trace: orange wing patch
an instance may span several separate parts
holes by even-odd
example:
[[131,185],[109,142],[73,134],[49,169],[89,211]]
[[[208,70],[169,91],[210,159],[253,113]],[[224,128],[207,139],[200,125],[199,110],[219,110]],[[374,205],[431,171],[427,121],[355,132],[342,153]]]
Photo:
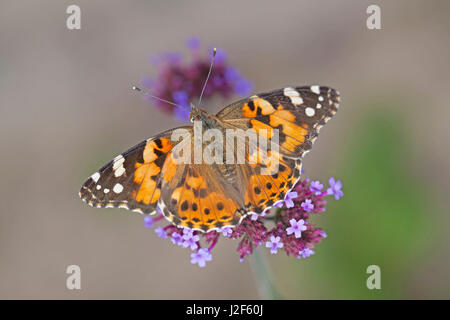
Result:
[[267,139],[271,139],[274,135],[274,128],[269,125],[255,119],[251,119],[250,121],[251,129],[254,129],[257,133],[257,134],[262,136]]
[[295,152],[297,147],[304,143],[306,137],[309,131],[306,123],[299,125],[295,123],[295,115],[291,111],[283,109],[282,105],[279,105],[277,109],[274,113],[269,116],[270,122],[270,126],[277,128],[280,128],[280,140],[281,146],[290,151]]
[[158,138],[147,143],[143,152],[143,157],[144,163],[136,162],[135,165],[135,169],[133,180],[138,187],[131,193],[131,197],[137,202],[147,205],[154,204],[159,200],[161,191],[158,185],[160,179],[161,167],[161,162],[157,162],[161,155],[165,155],[173,148],[170,140],[166,138]]
[[147,163],[155,161],[161,154],[162,153],[167,153],[173,148],[172,144],[170,140],[166,138],[161,138],[150,141],[149,141],[145,147],[143,154],[144,163]]
[[176,173],[177,168],[177,164],[172,153],[170,154],[169,154],[165,161],[162,173],[162,177],[164,178],[164,181],[171,182],[173,178]]
[[[251,165],[252,171],[248,182],[247,191],[245,195],[245,205],[247,210],[252,211],[259,214],[279,200],[284,199],[285,194],[292,188],[300,175],[301,165],[300,160],[296,160],[285,158],[280,155],[278,162],[277,171],[274,164],[258,165]],[[262,167],[269,165],[268,171],[272,174],[262,174],[258,172]]]
[[160,204],[163,214],[173,223],[180,226],[203,231],[208,231],[230,225],[236,225],[240,220],[242,215],[240,206],[236,204],[234,200],[225,196],[223,192],[218,191],[213,191],[213,188],[209,187],[205,177],[198,174],[195,170],[190,167],[185,167],[185,173],[178,186],[172,192],[167,194],[168,198],[163,198]]
[[274,112],[275,110],[271,103],[266,100],[263,99],[258,97],[259,98],[256,98],[252,99],[243,105],[242,110],[244,116],[249,118],[256,117],[260,115],[268,115]]
[[304,143],[309,133],[309,127],[307,123],[298,124],[296,117],[292,110],[286,109],[280,103],[276,108],[269,102],[261,98],[254,98],[243,105],[242,110],[243,116],[249,118],[255,118],[250,120],[250,128],[254,129],[259,134],[263,134],[268,139],[272,138],[274,134],[274,129],[279,130],[280,146],[285,154],[290,155],[297,154],[302,151],[301,145]]
[[135,194],[135,199],[137,202],[141,202],[145,204],[155,203],[159,198],[159,194],[160,190],[156,188],[158,175],[162,169],[153,162],[147,164],[136,163],[136,170],[134,176],[134,182],[140,186],[138,190]]

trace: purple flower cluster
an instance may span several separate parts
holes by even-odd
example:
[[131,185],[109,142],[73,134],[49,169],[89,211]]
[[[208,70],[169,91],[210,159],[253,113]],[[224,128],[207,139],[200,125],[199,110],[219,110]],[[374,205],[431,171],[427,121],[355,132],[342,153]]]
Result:
[[[154,78],[144,77],[141,81],[142,85],[148,90],[150,94],[175,103],[184,107],[184,109],[175,107],[165,102],[159,100],[155,100],[151,97],[147,95],[147,99],[153,103],[160,109],[173,113],[176,119],[183,121],[187,121],[189,116],[190,106],[190,102],[196,104],[201,93],[204,82],[207,76],[211,60],[212,49],[208,50],[209,54],[201,55],[200,48],[200,40],[194,37],[189,39],[186,44],[190,54],[190,58],[186,62],[180,53],[174,52],[167,52],[163,54],[151,57],[151,60],[157,69],[157,73]],[[207,99],[215,95],[217,95],[227,98],[234,94],[244,97],[250,95],[253,88],[253,84],[242,76],[239,70],[229,64],[226,53],[223,49],[218,48],[215,58],[215,62],[210,79],[205,89],[203,98]]]
[[[325,211],[326,202],[325,197],[332,195],[337,199],[343,196],[342,183],[331,177],[329,181],[330,187],[322,192],[323,185],[316,181],[311,182],[307,179],[298,182],[290,193],[286,195],[285,200],[281,201],[282,205],[271,210],[267,210],[259,216],[254,214],[249,215],[236,228],[225,227],[218,231],[213,231],[206,233],[195,231],[185,228],[181,228],[170,224],[164,227],[159,226],[154,230],[160,238],[169,238],[172,243],[191,250],[191,263],[204,267],[208,261],[212,260],[211,253],[221,235],[225,238],[240,240],[237,249],[241,261],[247,256],[252,254],[254,249],[262,245],[270,250],[270,254],[276,254],[280,250],[284,250],[287,255],[292,255],[298,258],[307,258],[314,254],[313,247],[327,236],[325,232],[308,221],[311,214],[318,214]],[[162,215],[158,214],[157,218],[152,218],[152,225],[160,220],[164,220]],[[145,217],[144,224],[149,228],[149,218]]]
[[307,258],[315,252],[311,249],[324,238],[327,234],[307,221],[311,214],[318,214],[325,211],[326,200],[324,198],[329,195],[335,195],[344,196],[341,190],[342,183],[331,178],[329,189],[322,191],[323,185],[316,181],[311,182],[307,179],[297,183],[291,192],[286,195],[285,200],[280,202],[272,213],[252,219],[252,216],[243,220],[241,224],[234,229],[230,237],[234,239],[241,239],[238,249],[241,260],[246,256],[251,254],[255,248],[264,243],[273,255],[280,249],[284,250],[288,255],[292,255],[298,258]]

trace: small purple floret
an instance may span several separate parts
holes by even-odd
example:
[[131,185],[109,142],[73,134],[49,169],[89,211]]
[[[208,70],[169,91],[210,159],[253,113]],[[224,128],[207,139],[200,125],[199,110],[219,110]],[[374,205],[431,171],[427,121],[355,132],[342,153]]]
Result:
[[284,204],[284,201],[279,201],[273,205],[273,207],[280,208],[282,208]]
[[270,250],[271,254],[276,254],[278,250],[278,248],[283,248],[283,243],[281,242],[281,238],[278,236],[273,236],[273,234],[270,238],[270,239],[271,240],[266,242],[266,247],[271,249]]
[[330,188],[327,189],[328,196],[329,195],[334,195],[335,199],[338,200],[344,195],[341,189],[342,189],[342,183],[340,180],[336,181],[335,180],[332,176],[329,180]]
[[198,235],[194,234],[193,230],[192,230],[185,228],[183,230],[183,237],[182,235],[183,241],[182,246],[185,248],[189,248],[192,250],[196,250],[198,247],[198,242],[200,239],[200,237]]
[[233,233],[233,229],[230,227],[225,227],[221,229],[222,235],[226,237],[231,237],[232,233]]
[[289,222],[291,226],[286,229],[287,235],[295,234],[295,238],[301,238],[301,232],[306,230],[307,228],[305,225],[305,221],[302,219],[299,220],[291,219]]
[[301,208],[307,212],[309,212],[313,210],[314,208],[314,204],[312,204],[312,200],[311,199],[307,199],[301,203]]
[[284,202],[287,208],[291,208],[295,206],[293,199],[297,198],[298,197],[298,193],[294,191],[290,191],[292,192],[288,192],[285,197]]
[[162,238],[166,238],[168,237],[166,231],[160,226],[155,229],[155,233],[159,236],[158,237]]
[[176,232],[173,232],[171,236],[171,240],[173,244],[180,245],[180,247],[183,243],[183,238],[180,233]]
[[191,253],[191,264],[198,264],[198,266],[202,268],[205,267],[207,261],[211,261],[212,260],[212,256],[209,250],[205,248],[202,248],[197,251],[198,252]]
[[150,228],[153,227],[154,223],[154,219],[153,218],[149,216],[145,216],[144,219],[144,224],[146,228]]
[[313,181],[311,182],[310,191],[312,192],[316,195],[320,195],[323,188],[323,184],[320,183],[320,181]]
[[315,252],[309,248],[305,248],[305,249],[299,251],[299,256],[305,258],[307,258],[314,254]]

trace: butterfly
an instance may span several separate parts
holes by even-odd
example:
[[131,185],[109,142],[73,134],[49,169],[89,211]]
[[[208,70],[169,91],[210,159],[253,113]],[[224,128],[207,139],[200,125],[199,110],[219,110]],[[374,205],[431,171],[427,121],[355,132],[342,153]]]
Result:
[[[190,121],[202,121],[203,125],[224,132],[228,128],[243,129],[253,129],[258,135],[263,134],[270,137],[274,129],[278,131],[277,151],[270,154],[277,159],[277,169],[262,174],[260,169],[270,167],[264,157],[254,157],[255,161],[241,164],[213,163],[179,163],[174,151],[179,142],[171,138],[175,129],[163,132],[140,143],[116,157],[89,177],[82,186],[79,194],[83,201],[94,207],[113,207],[124,208],[144,214],[154,214],[159,211],[166,218],[175,225],[205,232],[238,225],[249,214],[261,214],[267,209],[282,201],[300,178],[302,159],[311,148],[320,130],[337,111],[340,100],[338,91],[328,87],[314,85],[312,86],[288,87],[270,92],[258,94],[231,104],[214,115],[192,106]],[[193,132],[193,125],[180,127],[188,132]],[[236,149],[225,149],[223,153],[237,153]],[[252,156],[246,148],[245,157],[247,161]],[[188,143],[194,144],[194,134]]]

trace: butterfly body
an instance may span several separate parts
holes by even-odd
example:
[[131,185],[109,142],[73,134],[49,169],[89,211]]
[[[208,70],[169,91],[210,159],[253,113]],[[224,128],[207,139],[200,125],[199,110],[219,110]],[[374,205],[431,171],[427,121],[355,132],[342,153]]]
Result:
[[[300,175],[302,157],[309,151],[321,128],[336,112],[339,104],[339,94],[333,89],[322,86],[307,86],[303,87],[289,87],[267,93],[259,94],[236,102],[226,107],[214,116],[204,110],[193,107],[190,118],[194,125],[169,130],[144,141],[118,156],[95,173],[84,183],[80,191],[80,197],[92,207],[120,207],[146,214],[154,214],[158,207],[163,215],[173,224],[205,232],[239,224],[245,216],[251,213],[260,214],[266,209],[283,200],[285,195],[294,186]],[[196,133],[196,123],[200,123],[201,133],[212,129],[225,135],[223,153],[212,163],[197,161],[193,155],[188,163],[178,162],[177,148],[183,147],[194,152],[207,148],[209,144]],[[249,129],[272,142],[276,132],[280,138],[276,141],[277,151],[269,150],[270,159],[251,152],[249,147],[239,150],[227,134],[232,129],[239,135]],[[191,134],[191,139],[174,140],[173,135],[178,129]],[[228,148],[228,142],[236,147]],[[236,162],[241,157],[245,162]],[[276,159],[276,167],[271,159]],[[229,159],[236,161],[230,163]]]

